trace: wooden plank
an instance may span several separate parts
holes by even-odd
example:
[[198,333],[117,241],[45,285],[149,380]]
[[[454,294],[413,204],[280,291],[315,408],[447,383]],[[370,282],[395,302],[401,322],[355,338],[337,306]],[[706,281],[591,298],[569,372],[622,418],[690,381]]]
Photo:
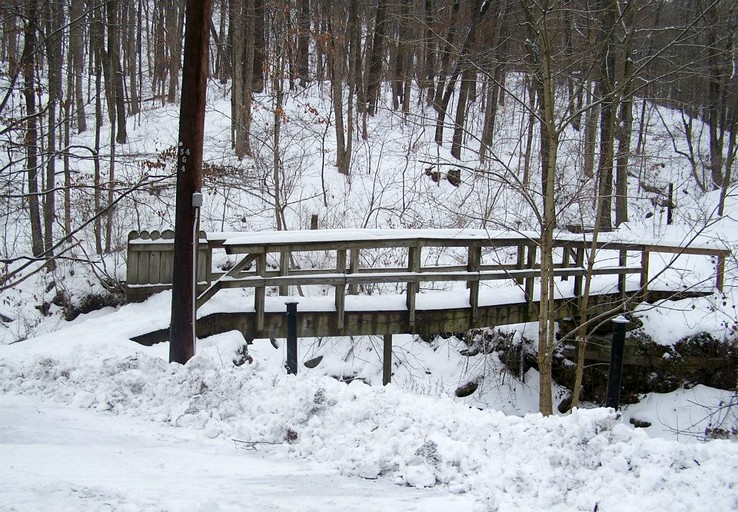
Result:
[[173,269],[174,265],[174,251],[160,251],[160,272],[162,276],[166,276],[166,281],[162,281],[169,284],[173,283],[173,279],[174,271]]
[[141,256],[138,261],[138,268],[137,272],[138,278],[138,282],[141,284],[149,284],[150,282],[149,278],[150,258],[150,253],[143,252]]
[[199,294],[196,300],[196,308],[200,308],[203,304],[209,300],[219,291],[223,288],[221,279],[210,285],[206,290]]
[[237,275],[254,261],[256,257],[255,255],[248,255],[243,258],[227,272],[221,275],[215,282],[210,284],[203,292],[198,295],[196,302],[196,307],[199,308],[219,291],[225,287],[224,283],[233,276]]
[[140,284],[140,280],[138,272],[139,268],[139,263],[140,253],[133,251],[129,245],[128,247],[126,263],[126,283],[129,285],[136,284]]
[[148,282],[153,284],[166,283],[172,283],[172,276],[161,272],[161,251],[151,251],[148,255],[148,265],[149,273]]
[[[331,285],[374,284],[438,282],[481,281],[500,280],[523,278],[534,278],[540,275],[540,269],[526,269],[518,271],[501,271],[459,272],[449,273],[441,272],[437,273],[431,272],[419,273],[409,272],[399,273],[395,272],[387,273],[379,272],[350,275],[335,272],[306,275],[293,275],[285,276],[269,275],[262,277],[255,275],[250,275],[243,277],[235,277],[225,276],[219,279],[220,287],[225,288],[248,288],[264,286],[300,285]],[[603,275],[625,273],[640,273],[640,267],[608,267],[594,270],[595,275]],[[554,269],[554,275],[560,277],[565,275],[572,276],[584,275],[585,268],[571,267],[567,269]]]

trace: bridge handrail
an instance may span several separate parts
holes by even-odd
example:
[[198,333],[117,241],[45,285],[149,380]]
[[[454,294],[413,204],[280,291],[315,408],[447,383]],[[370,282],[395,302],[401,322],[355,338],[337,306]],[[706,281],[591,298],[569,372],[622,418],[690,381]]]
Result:
[[[201,233],[198,272],[198,281],[201,285],[197,302],[198,308],[223,288],[245,287],[254,288],[254,305],[259,330],[263,324],[266,287],[279,287],[279,295],[288,295],[289,287],[310,284],[335,286],[335,302],[339,328],[342,324],[346,294],[356,294],[361,284],[406,283],[406,302],[411,325],[415,316],[415,298],[422,282],[466,281],[473,319],[479,303],[479,285],[481,281],[510,279],[515,280],[525,292],[526,300],[532,304],[535,278],[541,274],[537,259],[538,245],[533,233],[491,232],[479,230],[325,230],[304,232],[230,233]],[[628,274],[640,274],[640,292],[643,299],[648,297],[650,253],[684,254],[716,257],[716,289],[723,290],[725,261],[730,253],[728,249],[692,245],[686,246],[622,240],[603,234],[595,245],[596,249],[618,252],[618,265],[594,268],[593,275],[618,275],[618,290],[625,295],[625,279]],[[133,232],[129,237],[128,285],[130,290],[145,294],[146,290],[166,288],[171,281],[171,266],[173,235],[169,232]],[[555,266],[555,275],[563,279],[574,278],[574,296],[581,297],[585,270],[585,254],[592,249],[592,242],[582,235],[560,234],[553,245],[563,251]],[[407,265],[403,267],[377,268],[361,268],[360,251],[386,248],[407,249]],[[467,265],[430,265],[422,263],[422,250],[428,248],[467,248]],[[295,252],[329,251],[335,254],[336,267],[332,268],[302,269],[290,268],[290,259]],[[515,248],[515,263],[482,264],[482,248]],[[242,259],[227,272],[212,271],[212,252],[223,248],[228,254],[243,255]],[[267,265],[267,254],[278,254],[279,268],[271,271]],[[641,253],[640,265],[627,265],[630,252]],[[155,271],[144,267],[158,265]],[[153,275],[160,281],[150,281]]]

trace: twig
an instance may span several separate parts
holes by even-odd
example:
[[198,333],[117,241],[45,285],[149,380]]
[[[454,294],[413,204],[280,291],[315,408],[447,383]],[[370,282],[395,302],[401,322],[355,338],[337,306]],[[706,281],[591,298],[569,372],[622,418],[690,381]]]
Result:
[[261,444],[270,445],[278,445],[283,444],[279,442],[261,441],[252,441],[248,440],[232,439],[234,445],[238,447],[240,446],[246,449],[251,449],[257,451],[257,445]]

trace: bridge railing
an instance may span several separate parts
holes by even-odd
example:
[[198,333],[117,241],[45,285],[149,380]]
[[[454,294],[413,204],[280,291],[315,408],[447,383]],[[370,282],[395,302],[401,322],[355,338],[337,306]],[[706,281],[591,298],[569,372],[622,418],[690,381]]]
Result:
[[[220,291],[229,288],[253,288],[257,330],[263,329],[267,288],[277,288],[279,295],[288,295],[290,287],[316,285],[333,286],[337,328],[343,328],[347,295],[357,295],[362,286],[401,283],[405,284],[404,294],[410,327],[415,323],[416,301],[422,283],[464,282],[467,288],[472,322],[478,316],[480,283],[488,281],[511,280],[522,289],[529,308],[534,308],[536,278],[540,277],[539,247],[534,233],[488,232],[480,230],[325,230],[321,231],[201,234],[198,268],[198,308]],[[592,274],[617,276],[619,293],[625,298],[627,275],[639,274],[639,299],[648,300],[650,257],[653,252],[674,255],[700,255],[715,258],[715,287],[721,291],[724,281],[725,260],[729,253],[728,249],[629,242],[604,237],[595,244],[596,251],[614,251],[612,261],[617,257],[617,264],[597,264]],[[172,280],[173,240],[170,234],[134,232],[129,237],[128,282],[129,300],[138,300],[170,286]],[[554,274],[563,281],[573,277],[573,298],[582,296],[588,254],[592,249],[592,242],[579,235],[563,234],[555,239],[556,255]],[[362,254],[378,249],[403,250],[403,266],[362,267]],[[294,264],[296,254],[317,252],[329,254],[321,259],[322,264],[309,268],[301,268]],[[213,271],[212,264],[214,250],[223,250],[238,261],[226,271]],[[458,254],[454,265],[441,258],[424,258],[424,252],[452,249]],[[508,256],[489,263],[490,255],[504,249]]]

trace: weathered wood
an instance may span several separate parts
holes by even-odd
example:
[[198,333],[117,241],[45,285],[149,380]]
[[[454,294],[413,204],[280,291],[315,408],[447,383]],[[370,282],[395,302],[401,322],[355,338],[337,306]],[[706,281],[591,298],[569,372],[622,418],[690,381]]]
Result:
[[[526,251],[527,245],[522,243],[517,245],[516,263],[515,268],[521,271],[525,266],[525,261]],[[519,285],[523,285],[523,280],[518,277],[517,282]]]
[[162,272],[162,263],[161,259],[162,251],[151,251],[149,255],[148,267],[149,271],[148,282],[154,284],[171,282],[171,275],[166,272]]
[[[478,316],[479,298],[479,280],[467,280],[467,286],[469,290],[469,297],[471,321],[473,323],[477,320]],[[468,272],[475,273],[480,273],[481,257],[481,246],[473,246],[468,249]]]
[[393,344],[392,342],[393,334],[385,334],[383,337],[383,385],[387,385],[391,383],[392,369],[392,348]]
[[[414,280],[407,283],[406,294],[406,301],[408,313],[408,320],[411,327],[414,326],[416,317],[416,295],[419,290],[418,280]],[[421,265],[421,247],[419,246],[408,248],[408,271],[414,274],[419,274]]]
[[[583,274],[581,275],[575,276],[574,283],[574,294],[576,298],[581,298],[583,291]],[[584,267],[584,258],[586,249],[583,246],[576,249],[575,264],[578,267]]]
[[[534,288],[536,276],[540,275],[540,271],[536,275],[525,277],[524,286],[525,297],[526,297],[528,307],[528,311],[532,313]],[[535,267],[537,249],[537,245],[529,244],[527,249],[526,268],[531,269]]]
[[[360,248],[352,248],[350,252],[349,274],[361,272],[360,265]],[[358,285],[353,284],[349,286],[349,294],[354,295],[358,294]]]
[[[277,286],[283,294],[289,285],[332,285],[338,287],[336,310],[345,309],[345,291],[357,293],[361,284],[407,283],[407,306],[410,320],[414,320],[419,284],[425,282],[466,282],[469,289],[469,304],[474,322],[479,281],[509,279],[522,283],[526,296],[532,299],[534,280],[541,273],[536,258],[535,237],[516,234],[496,234],[484,240],[478,233],[471,235],[423,231],[421,237],[405,230],[398,230],[399,234],[386,230],[375,232],[363,239],[355,230],[323,237],[323,232],[312,232],[313,239],[300,241],[306,235],[287,232],[267,233],[265,237],[249,237],[242,243],[238,234],[201,233],[197,273],[200,293],[197,303],[198,307],[223,288],[255,287],[255,310],[263,302],[266,287]],[[156,232],[130,232],[127,258],[128,270],[129,300],[139,300],[166,287],[171,280],[173,250],[172,231]],[[625,275],[640,272],[641,292],[648,299],[648,257],[651,251],[671,254],[696,254],[717,256],[716,287],[723,288],[725,259],[730,252],[725,249],[669,246],[604,240],[597,244],[600,250],[619,251],[619,266],[595,268],[593,275],[618,275],[619,290],[624,290]],[[555,275],[563,280],[574,275],[574,294],[581,297],[584,274],[584,257],[592,241],[569,236],[556,240],[554,246],[563,248],[562,260],[555,267]],[[287,251],[304,252],[317,249],[343,252],[349,259],[349,268],[323,269],[289,269],[285,261]],[[408,247],[408,265],[404,268],[360,268],[360,250]],[[468,254],[467,265],[421,265],[420,249],[425,246],[444,248],[467,247]],[[518,247],[516,262],[503,262],[497,265],[481,264],[481,247],[496,248]],[[245,254],[229,272],[212,272],[212,251],[216,248],[224,248],[234,254]],[[258,270],[247,268],[259,256],[280,252],[280,270],[269,270],[264,263]],[[623,255],[625,251],[641,251],[641,266],[628,266]],[[336,329],[341,323],[339,314],[333,324]]]
[[[255,294],[254,303],[256,318],[256,331],[264,329],[265,307],[265,286],[261,285],[255,288]],[[256,274],[259,276],[264,276],[266,269],[266,253],[261,253],[256,255]]]
[[[289,269],[290,253],[285,251],[280,253],[280,261],[279,276],[287,276],[289,273]],[[289,286],[285,285],[281,285],[279,288],[279,296],[289,296]]]
[[[266,286],[270,287],[288,285],[342,285],[408,283],[439,282],[459,282],[464,281],[471,282],[525,278],[536,278],[540,272],[536,269],[525,269],[518,271],[483,271],[475,272],[461,271],[452,273],[442,272],[380,272],[356,274],[352,275],[332,272],[292,275],[282,277],[274,274],[263,277],[254,274],[250,274],[244,277],[223,276],[218,283],[222,289],[229,288],[253,288]],[[628,273],[640,273],[640,267],[606,267],[593,270],[594,275],[606,275]],[[554,269],[554,275],[558,277],[566,275],[571,276],[582,275],[586,272],[584,268],[571,267],[567,269]]]
[[[623,298],[625,297],[626,287],[626,277],[625,273],[618,273],[618,290],[620,291]],[[618,263],[621,268],[627,267],[627,250],[620,250],[618,257]]]
[[[343,336],[382,335],[388,333],[412,333],[427,335],[448,332],[462,332],[469,328],[471,321],[469,307],[429,310],[416,310],[416,324],[411,328],[408,319],[408,312],[404,310],[392,311],[346,311]],[[263,328],[257,329],[255,313],[214,313],[200,318],[197,323],[197,336],[202,338],[219,333],[238,330],[248,339],[285,338],[286,326],[284,311],[265,312]],[[480,306],[478,320],[472,327],[484,327],[538,320],[535,312],[539,309],[534,306],[532,318],[527,312],[528,302]],[[330,311],[311,311],[301,308],[298,318],[298,337],[323,337],[335,335],[335,313]],[[621,298],[618,292],[613,294],[593,295],[590,299],[589,318],[612,313]],[[577,303],[569,299],[556,299],[554,307],[555,319],[561,319],[576,316]],[[147,345],[168,340],[168,330],[162,330],[133,337],[134,340]],[[674,293],[654,291],[652,295],[653,300],[674,299]],[[681,293],[680,298],[702,296],[697,293]]]
[[[562,249],[562,257],[561,268],[568,268],[570,263],[571,253],[572,249],[570,245],[564,245]],[[569,276],[562,276],[562,281],[567,281]]]
[[[337,283],[335,286],[335,291],[336,325],[338,331],[341,332],[344,327],[345,295],[346,291],[346,284],[345,283]],[[337,251],[337,258],[336,269],[339,274],[345,274],[346,270],[346,249],[341,249]]]

